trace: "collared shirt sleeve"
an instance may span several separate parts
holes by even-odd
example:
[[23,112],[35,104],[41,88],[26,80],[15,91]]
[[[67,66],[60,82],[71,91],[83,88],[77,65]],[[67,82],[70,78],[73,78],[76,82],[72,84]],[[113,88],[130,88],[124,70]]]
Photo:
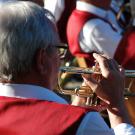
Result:
[[123,124],[120,124],[113,129],[115,134],[116,135],[135,135],[135,129],[132,125],[125,123],[121,123]]
[[114,135],[113,131],[111,130],[110,129],[107,125],[103,119],[100,115],[99,113],[95,112],[91,112],[87,114],[84,118],[80,125],[76,135],[91,135],[89,134],[94,135]]
[[109,56],[109,57],[113,57],[116,50],[118,46],[121,39],[121,35],[117,32],[113,30],[111,26],[106,22],[102,20],[98,19],[93,19],[91,20],[86,22],[80,33],[80,37],[79,38],[80,42],[80,46],[83,51],[87,53],[90,52],[94,52],[103,53]]
[[135,129],[132,125],[124,123],[120,124],[114,128],[112,129],[108,127],[108,126],[100,115],[99,113],[95,112],[90,112],[87,114],[86,115],[82,121],[77,131],[76,135],[91,135],[89,134],[94,135],[135,135]]
[[[110,21],[108,22],[112,22],[110,23],[112,24],[114,28],[116,28],[118,33],[120,34],[124,31],[123,30],[118,23],[118,19],[117,21],[115,13],[111,10],[108,10],[107,14],[106,19]],[[122,20],[124,21],[124,17]],[[123,16],[122,15],[122,17],[123,17]]]

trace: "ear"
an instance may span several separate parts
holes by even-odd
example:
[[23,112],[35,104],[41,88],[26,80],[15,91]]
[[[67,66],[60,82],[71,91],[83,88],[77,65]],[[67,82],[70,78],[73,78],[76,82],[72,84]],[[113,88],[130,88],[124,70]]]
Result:
[[42,48],[38,50],[36,56],[36,68],[39,74],[44,75],[47,73],[48,57],[44,48]]

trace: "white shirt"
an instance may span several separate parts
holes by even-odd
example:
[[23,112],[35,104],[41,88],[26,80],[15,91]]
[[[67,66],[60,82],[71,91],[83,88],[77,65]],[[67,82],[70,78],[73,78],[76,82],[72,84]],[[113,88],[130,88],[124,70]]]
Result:
[[111,5],[112,8],[117,12],[119,12],[120,8],[124,2],[124,0],[112,0]]
[[[116,16],[116,14],[114,14],[119,12],[120,10],[120,8],[124,2],[123,0],[112,0],[111,5],[111,9],[113,9],[115,11],[115,13],[113,12],[114,11],[110,10],[108,12],[108,17],[107,18],[118,31],[120,33],[124,32],[123,31],[123,30],[118,23]],[[125,22],[125,18],[124,18],[123,14],[121,14],[120,19],[124,22]]]
[[52,0],[54,1],[50,0],[44,0],[44,8],[48,9],[54,16],[56,20],[56,22],[60,19],[61,15],[64,10],[65,6],[65,0]]
[[[100,19],[94,19],[87,21],[84,25],[80,33],[80,37],[79,38],[80,42],[80,46],[83,51],[87,53],[95,51],[93,52],[103,53],[109,56],[109,57],[113,57],[120,41],[121,40],[121,36],[118,32],[114,31],[110,25],[106,22]],[[94,14],[102,18],[107,19],[108,13],[107,11],[99,8],[87,3],[79,1],[77,1],[77,4],[76,9],[83,11],[86,11]]]
[[123,31],[123,30],[118,23],[117,19],[116,18],[116,14],[111,10],[108,11],[107,20],[109,20],[110,23],[111,21],[111,23],[114,28],[116,28],[117,31],[120,35]]
[[[88,134],[95,135],[135,135],[135,130],[132,126],[128,124],[124,124],[124,123],[117,126],[113,129],[110,129],[104,121],[102,117],[96,112],[91,112],[87,114],[82,121],[79,127],[76,135],[90,135]],[[47,89],[39,86],[30,85],[22,84],[4,84],[0,83],[0,96],[14,97],[21,98],[33,98],[45,100],[52,101],[64,104],[68,104],[67,103],[64,99],[60,97],[56,94],[50,90]]]

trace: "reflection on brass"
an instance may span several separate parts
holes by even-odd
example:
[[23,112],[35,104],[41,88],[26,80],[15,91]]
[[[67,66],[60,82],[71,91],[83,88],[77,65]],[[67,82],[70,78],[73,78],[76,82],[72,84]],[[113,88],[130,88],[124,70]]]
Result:
[[[60,72],[66,73],[65,72],[72,74],[97,74],[101,75],[101,72],[94,69],[95,68],[90,68],[76,67],[60,67]],[[135,70],[125,70],[125,76],[129,78],[135,78]]]
[[[62,88],[61,83],[61,76],[63,73],[74,74],[91,74],[92,76],[96,75],[97,81],[100,80],[101,80],[102,76],[100,70],[96,68],[96,71],[95,68],[89,68],[73,67],[60,67],[60,72],[58,78],[58,92],[65,95],[75,95],[81,97],[87,98],[88,103],[87,101],[86,105],[91,106],[98,106],[100,104],[100,100],[96,95],[91,89],[90,87],[86,86],[80,86],[74,89],[69,89],[67,90]],[[127,87],[124,92],[125,99],[128,99],[128,97],[134,97],[135,95],[135,93],[130,91],[130,89],[132,85],[134,82],[135,74],[135,70],[125,70],[125,74],[126,78],[132,78],[131,81]]]

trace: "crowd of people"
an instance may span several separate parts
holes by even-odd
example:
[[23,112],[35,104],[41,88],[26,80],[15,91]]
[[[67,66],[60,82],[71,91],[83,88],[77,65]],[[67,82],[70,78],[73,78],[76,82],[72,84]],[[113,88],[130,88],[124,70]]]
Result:
[[[135,135],[135,128],[131,121],[126,107],[124,101],[124,80],[125,82],[124,68],[129,69],[134,69],[135,56],[134,43],[134,27],[135,23],[134,18],[134,9],[135,5],[134,0],[130,0],[132,12],[131,26],[125,30],[119,23],[114,12],[118,12],[124,1],[119,1],[119,6],[117,1],[105,0],[57,0],[36,0],[30,1],[10,0],[4,1],[0,0],[0,121],[0,134],[3,135]],[[93,66],[95,59],[102,73],[102,79],[98,81],[89,75],[83,75],[84,82],[82,83],[91,88],[92,90],[101,100],[105,104],[111,127],[108,126],[100,114],[95,108],[89,107],[90,108],[70,105],[67,101],[58,95],[53,91],[56,85],[60,64],[59,50],[62,41],[68,44],[71,54],[76,57],[82,57],[87,60],[88,67]],[[126,22],[123,14],[120,18],[123,23]],[[55,17],[52,19],[52,13]]]

